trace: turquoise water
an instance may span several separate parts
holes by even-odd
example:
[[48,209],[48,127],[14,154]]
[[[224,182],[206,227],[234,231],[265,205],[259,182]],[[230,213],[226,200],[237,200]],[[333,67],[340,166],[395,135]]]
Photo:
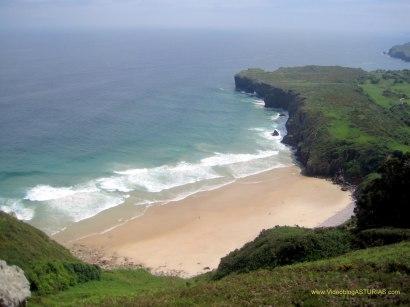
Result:
[[[108,208],[121,205],[132,192],[136,206],[145,206],[160,201],[181,198],[197,191],[216,187],[245,176],[292,163],[291,152],[279,142],[286,132],[284,127],[286,116],[279,116],[278,110],[266,110],[258,98],[234,91],[233,74],[245,67],[257,67],[271,69],[283,66],[311,64],[331,65],[336,64],[372,69],[381,68],[409,68],[409,64],[384,56],[382,52],[405,38],[399,35],[366,37],[346,35],[316,35],[284,33],[261,33],[194,31],[152,31],[12,33],[0,33],[2,45],[0,52],[0,208],[34,224],[51,233],[57,231],[66,225],[92,216]],[[276,128],[282,134],[275,138],[269,134]]]

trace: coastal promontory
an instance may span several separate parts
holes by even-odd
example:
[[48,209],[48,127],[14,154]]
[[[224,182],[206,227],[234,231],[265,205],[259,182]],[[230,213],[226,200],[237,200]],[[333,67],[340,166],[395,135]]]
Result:
[[305,168],[306,175],[331,177],[337,180],[355,184],[359,182],[368,174],[374,171],[388,154],[397,151],[410,151],[410,135],[409,131],[410,113],[410,70],[367,72],[361,69],[336,66],[311,66],[283,68],[271,72],[258,69],[249,69],[242,71],[235,76],[235,83],[237,90],[256,94],[265,101],[265,106],[286,109],[289,113],[289,119],[286,125],[288,133],[283,142],[292,146],[296,152],[296,156]]
[[391,48],[388,52],[388,54],[392,57],[400,59],[407,62],[410,62],[410,42],[400,45],[396,45]]

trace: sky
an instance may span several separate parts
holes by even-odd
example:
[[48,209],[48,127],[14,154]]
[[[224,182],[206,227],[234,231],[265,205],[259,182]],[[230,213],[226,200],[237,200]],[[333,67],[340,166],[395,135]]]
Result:
[[250,29],[255,28],[264,29],[299,30],[330,30],[377,32],[395,32],[410,33],[410,0],[39,0],[0,0],[0,29],[89,29],[100,28],[104,29],[129,28],[197,28],[226,29]]

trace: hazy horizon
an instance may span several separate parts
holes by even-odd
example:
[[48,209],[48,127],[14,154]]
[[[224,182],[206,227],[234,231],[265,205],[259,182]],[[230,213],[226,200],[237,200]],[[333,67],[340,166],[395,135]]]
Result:
[[16,30],[39,29],[43,30],[60,29],[126,29],[149,28],[216,29],[234,30],[239,29],[263,29],[267,30],[328,31],[363,32],[375,33],[380,32],[391,32],[409,34],[410,22],[408,15],[410,11],[410,2],[401,0],[390,1],[386,0],[366,0],[360,1],[346,0],[316,1],[296,0],[284,1],[252,0],[222,1],[209,0],[192,3],[186,0],[179,1],[161,0],[148,1],[140,0],[53,0],[5,0],[0,3],[0,26],[2,30]]

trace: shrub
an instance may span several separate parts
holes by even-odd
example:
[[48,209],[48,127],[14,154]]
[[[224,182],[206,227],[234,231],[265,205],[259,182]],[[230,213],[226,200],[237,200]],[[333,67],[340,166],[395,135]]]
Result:
[[378,228],[376,229],[370,229],[364,230],[359,232],[356,237],[357,243],[360,248],[364,248],[384,245],[391,244],[403,241],[407,241],[410,240],[410,229],[386,228]]
[[359,229],[365,229],[383,227],[387,227],[410,228],[410,223],[406,214],[410,197],[410,153],[404,154],[400,152],[396,152],[384,161],[378,171],[380,177],[375,177],[371,180],[365,180],[359,187],[356,193],[357,201],[355,211],[357,218],[357,224]]
[[100,279],[101,271],[98,266],[81,263],[77,263],[57,261],[50,262],[41,262],[33,264],[31,268],[26,273],[31,285],[31,290],[39,293],[37,294],[46,294],[64,290],[71,286],[84,282],[92,280]]
[[290,264],[298,262],[311,261],[343,254],[351,250],[353,237],[349,231],[337,228],[331,228],[317,229],[313,230],[304,228],[287,227],[276,227],[272,229],[262,231],[260,235],[254,240],[246,244],[240,249],[233,251],[222,259],[213,277],[217,279],[221,278],[233,272],[246,272],[262,268],[272,268],[278,266]]

